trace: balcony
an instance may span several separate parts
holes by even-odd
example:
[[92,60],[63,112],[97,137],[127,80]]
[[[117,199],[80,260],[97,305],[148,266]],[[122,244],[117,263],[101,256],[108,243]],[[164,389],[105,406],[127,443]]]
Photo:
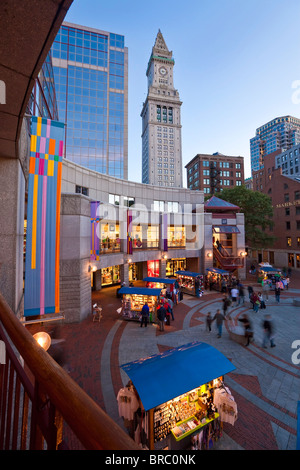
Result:
[[[14,314],[0,293],[0,346],[5,345],[5,358],[0,354],[0,450],[73,450],[64,443],[63,431],[65,424],[85,450],[139,450],[134,441],[90,398],[36,341]],[[4,352],[2,346],[0,352]]]
[[234,256],[230,255],[226,249],[222,247],[222,252],[220,252],[215,246],[213,249],[214,259],[216,259],[225,270],[229,271],[233,271],[236,269],[242,268],[244,265],[244,258],[242,257]]

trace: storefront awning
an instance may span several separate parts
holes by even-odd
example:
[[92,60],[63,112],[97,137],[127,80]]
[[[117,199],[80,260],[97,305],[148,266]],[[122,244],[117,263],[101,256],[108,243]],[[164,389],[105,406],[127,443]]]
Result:
[[218,274],[223,274],[228,275],[229,273],[230,272],[221,269],[215,268],[208,268],[205,270]]
[[213,347],[205,343],[199,342],[193,342],[167,351],[163,353],[155,355],[122,365],[121,368],[126,372],[136,389],[146,411],[162,404],[170,400],[225,374],[235,370],[235,366],[221,353]]
[[153,288],[133,287],[121,287],[118,292],[118,294],[135,294],[140,295],[157,296],[157,298],[160,294],[161,292],[161,289],[157,288]]
[[202,274],[201,273],[197,273],[188,271],[176,271],[176,273],[175,274],[189,277],[193,277],[202,276]]
[[213,226],[213,228],[214,232],[219,233],[240,233],[239,229],[235,226],[231,225],[221,225],[219,226]]
[[143,281],[148,282],[158,283],[169,284],[174,284],[176,281],[176,279],[162,278],[151,277],[147,277],[143,279]]

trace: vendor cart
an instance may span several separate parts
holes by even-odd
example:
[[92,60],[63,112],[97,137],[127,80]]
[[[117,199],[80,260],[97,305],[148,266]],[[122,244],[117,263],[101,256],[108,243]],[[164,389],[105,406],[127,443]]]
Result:
[[203,274],[189,271],[176,271],[176,273],[180,289],[181,292],[199,297],[203,295],[204,288],[203,281]]
[[[210,448],[211,442],[221,436],[222,422],[230,422],[233,426],[237,416],[237,406],[229,389],[223,385],[224,375],[234,370],[235,366],[221,353],[210,345],[196,341],[152,356],[121,365],[121,367],[132,383],[140,406],[139,411],[140,420],[135,421],[138,425],[138,431],[135,430],[134,435],[143,441],[149,450],[158,450],[162,449],[177,450],[190,448],[191,440],[195,443],[199,433],[203,432],[203,449]],[[224,413],[225,399],[228,407]],[[126,394],[126,388],[122,392]],[[120,408],[121,412],[127,413]]]
[[161,289],[155,289],[139,287],[123,287],[119,290],[119,294],[122,296],[122,305],[121,314],[124,320],[140,321],[141,315],[141,311],[143,306],[147,301],[149,308],[150,313],[149,322],[156,322],[156,311],[159,297],[161,293]]

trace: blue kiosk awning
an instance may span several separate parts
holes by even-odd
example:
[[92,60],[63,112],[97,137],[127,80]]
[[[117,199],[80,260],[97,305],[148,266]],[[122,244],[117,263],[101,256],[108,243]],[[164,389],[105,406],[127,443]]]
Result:
[[270,272],[279,273],[282,271],[279,269],[275,268],[271,266],[264,266],[259,268],[259,271]]
[[188,271],[176,271],[176,274],[185,276],[192,277],[202,276],[202,274],[201,273],[197,273]]
[[143,281],[148,282],[158,283],[169,284],[174,284],[176,281],[176,279],[163,278],[151,277],[147,277],[143,279]]
[[199,342],[194,342],[172,349],[160,354],[155,355],[132,362],[124,364],[121,367],[127,374],[135,387],[146,411],[188,392],[210,381],[234,370],[235,367],[223,354],[213,347],[205,343]]
[[162,289],[156,288],[136,287],[121,287],[118,292],[120,294],[133,294],[142,295],[155,296],[159,297]]
[[221,269],[215,268],[208,268],[205,270],[216,273],[217,274],[229,274],[229,272]]

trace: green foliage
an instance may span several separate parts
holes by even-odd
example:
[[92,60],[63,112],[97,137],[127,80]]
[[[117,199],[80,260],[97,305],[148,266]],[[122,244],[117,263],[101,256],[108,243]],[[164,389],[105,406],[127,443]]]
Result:
[[270,197],[260,192],[247,189],[245,186],[237,186],[231,189],[225,189],[220,193],[218,193],[218,197],[240,207],[240,211],[244,213],[245,221],[245,237],[247,241],[252,248],[266,248],[272,246],[275,240],[275,237],[264,231],[273,226],[273,209]]

